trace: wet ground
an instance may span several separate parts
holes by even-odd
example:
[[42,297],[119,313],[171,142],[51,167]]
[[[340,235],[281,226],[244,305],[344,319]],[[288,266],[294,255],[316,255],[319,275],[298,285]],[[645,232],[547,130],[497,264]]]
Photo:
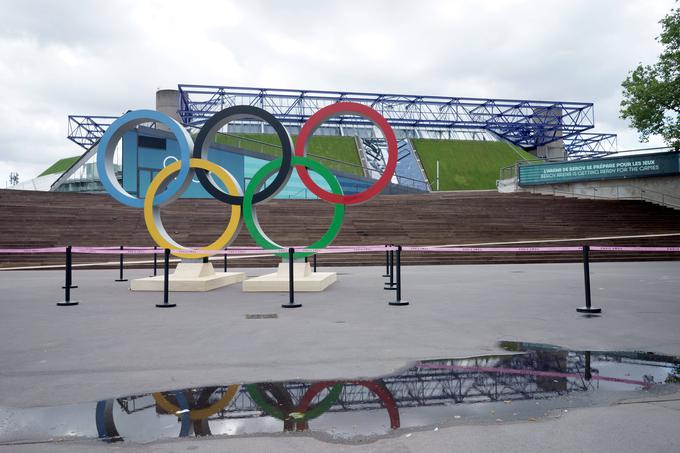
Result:
[[606,406],[624,399],[671,395],[680,390],[680,358],[645,352],[606,352],[572,351],[553,346],[502,341],[500,347],[509,354],[421,361],[395,374],[372,379],[241,383],[182,389],[133,395],[93,402],[59,406],[21,409],[0,407],[0,445],[7,446],[34,443],[61,442],[97,438],[105,442],[125,442],[142,443],[165,439],[195,436],[238,436],[292,432],[308,433],[321,440],[333,442],[365,442],[402,433],[465,424],[483,424],[525,421],[532,422],[577,408]]
[[[677,377],[677,358],[680,354],[680,262],[596,264],[592,265],[593,304],[604,309],[601,317],[587,318],[574,311],[583,304],[582,268],[577,265],[426,266],[404,268],[404,298],[412,302],[406,307],[389,307],[395,293],[383,290],[382,268],[343,269],[338,282],[323,294],[299,294],[302,309],[282,310],[286,294],[244,294],[234,286],[200,295],[172,293],[177,308],[158,310],[159,294],[129,293],[124,283],[114,283],[116,271],[78,271],[74,275],[79,306],[59,308],[61,272],[0,272],[0,451],[291,451],[450,451],[452,445],[471,451],[665,451],[680,452],[680,394],[676,384],[659,384]],[[586,351],[590,351],[590,379],[586,379]],[[126,277],[145,277],[146,271],[128,271]],[[529,344],[498,343],[498,339],[534,342]],[[535,344],[561,345],[559,351]],[[268,270],[247,270],[253,276]],[[121,442],[100,442],[100,436]],[[526,354],[498,357],[532,349]]]

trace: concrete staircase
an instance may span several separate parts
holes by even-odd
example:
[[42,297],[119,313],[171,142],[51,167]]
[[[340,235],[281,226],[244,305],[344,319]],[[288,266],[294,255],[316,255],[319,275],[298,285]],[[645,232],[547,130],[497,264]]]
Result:
[[[498,243],[520,241],[540,241],[526,246],[555,244],[564,245],[580,245],[587,243],[622,245],[657,245],[680,246],[680,236],[656,238],[601,239],[591,241],[555,242],[562,239],[680,233],[680,212],[640,201],[592,200],[556,197],[524,193],[502,194],[492,191],[465,191],[378,197],[364,204],[347,207],[344,226],[334,245],[360,245],[391,243],[406,245],[426,245]],[[142,211],[122,206],[106,195],[0,190],[0,248],[61,246],[69,244],[83,246],[153,246],[144,223]],[[258,206],[258,215],[267,235],[285,245],[308,245],[322,235],[330,221],[333,205],[319,200],[272,200]],[[166,228],[180,244],[198,246],[212,242],[224,228],[228,214],[226,206],[214,200],[180,200],[162,209]],[[405,264],[463,264],[561,262],[580,261],[580,255],[551,253],[533,254],[408,254],[403,257]],[[317,259],[320,266],[339,265],[382,264],[384,253],[353,255],[322,255]],[[0,255],[0,267],[31,265],[62,264],[63,255]],[[593,261],[679,259],[680,254],[601,253],[592,252]],[[233,260],[232,266],[273,266],[279,260],[272,257]],[[76,255],[75,263],[114,261],[116,256]],[[244,226],[234,245],[255,245]],[[142,255],[125,259],[140,260]]]

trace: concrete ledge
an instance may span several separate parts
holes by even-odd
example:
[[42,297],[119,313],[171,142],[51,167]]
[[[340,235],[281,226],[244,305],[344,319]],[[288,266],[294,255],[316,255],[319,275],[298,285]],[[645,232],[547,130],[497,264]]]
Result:
[[[312,272],[309,263],[294,263],[294,288],[296,292],[319,292],[324,290],[337,281],[337,274],[333,272]],[[243,292],[287,292],[289,289],[289,271],[287,263],[280,263],[277,272],[249,279],[243,282]]]
[[[200,292],[209,291],[244,281],[245,273],[239,272],[230,272],[224,273],[220,272],[211,276],[203,277],[197,277],[189,279],[178,278],[171,274],[169,280],[169,291],[193,291]],[[150,277],[133,280],[130,287],[131,291],[163,291],[163,276]]]
[[[180,262],[174,273],[169,276],[169,291],[186,291],[203,292],[208,291],[238,283],[244,280],[245,276],[244,272],[215,272],[211,263]],[[129,288],[133,291],[163,291],[164,287],[164,276],[156,276],[132,280]]]

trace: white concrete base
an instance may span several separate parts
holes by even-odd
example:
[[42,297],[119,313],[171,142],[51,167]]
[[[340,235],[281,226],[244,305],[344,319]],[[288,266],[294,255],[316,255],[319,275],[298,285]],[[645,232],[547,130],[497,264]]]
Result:
[[[169,291],[191,291],[195,292],[208,291],[240,282],[244,280],[245,274],[241,272],[215,272],[211,263],[193,262],[180,262],[177,266],[174,273],[169,275]],[[133,291],[163,291],[164,287],[164,276],[160,276],[137,279],[131,281],[130,289]]]
[[[312,272],[309,263],[294,263],[294,290],[297,292],[319,292],[324,290],[337,281],[337,274],[333,272]],[[249,279],[243,282],[243,292],[287,292],[289,289],[289,267],[288,263],[280,263],[277,272]]]

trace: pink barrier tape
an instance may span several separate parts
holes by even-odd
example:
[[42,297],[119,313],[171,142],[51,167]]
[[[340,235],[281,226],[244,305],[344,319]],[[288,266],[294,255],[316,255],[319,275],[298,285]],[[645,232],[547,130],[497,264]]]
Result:
[[[148,249],[153,250],[153,247],[143,246],[124,246],[124,249],[135,250],[144,250]],[[84,248],[92,248],[106,250],[120,250],[120,246],[103,246],[101,247],[81,247]]]
[[[564,252],[582,252],[582,246],[554,247],[464,247],[406,246],[401,249],[405,252],[441,253],[529,253]],[[367,246],[333,246],[321,249],[313,249],[302,246],[294,247],[297,252],[308,252],[320,254],[359,253],[372,253],[390,251],[397,251],[397,246],[369,245]],[[118,247],[72,247],[72,253],[90,254],[125,255],[163,254],[163,249],[148,247],[126,247],[122,250]],[[255,246],[244,246],[242,247],[233,247],[223,250],[181,249],[172,252],[218,255],[242,255],[255,253],[269,255],[277,253],[287,253],[289,249],[265,249]],[[590,251],[613,252],[637,252],[676,253],[680,252],[680,247],[648,247],[626,246],[598,246],[592,245]],[[32,248],[0,249],[0,253],[5,254],[65,253],[65,247],[49,247],[47,248]]]
[[389,246],[391,247],[379,246],[354,246],[356,247],[351,247],[315,249],[308,249],[304,248],[296,249],[296,251],[300,251],[317,253],[322,254],[344,253],[357,252],[368,252],[372,253],[377,252],[393,251],[397,251],[399,247]]
[[[397,246],[373,245],[345,246],[329,246],[322,249],[313,249],[303,245],[297,246],[293,245],[292,247],[297,251],[318,251],[322,252],[324,251],[339,250],[376,251],[397,250]],[[247,250],[270,251],[272,249],[262,249],[261,247],[251,246],[240,247],[236,246],[237,247],[230,247],[226,249],[227,251],[234,250]],[[287,251],[288,247],[286,247],[278,250]]]
[[163,249],[143,248],[139,248],[133,249],[133,248],[121,250],[119,248],[91,247],[72,247],[72,252],[82,254],[96,254],[117,255],[121,254],[128,255],[138,255],[159,254],[163,254]]
[[[415,367],[430,369],[442,369],[466,372],[480,372],[504,374],[527,375],[545,377],[582,378],[582,375],[575,373],[568,373],[549,371],[532,370],[496,367],[487,367],[465,366],[426,363],[418,362]],[[596,374],[592,376],[592,380],[596,380],[614,382],[641,386],[645,388],[651,387],[650,383],[643,381],[602,376]]]
[[497,253],[512,253],[523,252],[527,253],[536,252],[578,252],[582,251],[582,247],[577,246],[567,247],[486,247],[482,248],[478,247],[412,247],[408,246],[402,248],[402,251],[417,252],[427,252],[468,253],[482,253],[486,252]]
[[[76,253],[108,255],[138,255],[159,254],[163,254],[163,249],[156,249],[149,247],[129,248],[119,249],[121,248],[98,247],[73,247],[71,252]],[[176,250],[172,250],[172,252],[218,255],[244,255],[256,253],[268,255],[272,255],[276,253],[287,253],[289,249],[264,249],[260,247],[236,247],[225,250],[180,249]],[[331,248],[315,249],[300,247],[294,247],[296,251],[301,252],[324,253],[350,253],[373,252],[383,252],[391,250],[397,250],[397,247],[386,247],[383,245],[373,245],[369,246],[347,247],[340,246]]]
[[34,248],[12,249],[0,249],[0,253],[9,254],[15,254],[38,253],[65,253],[67,247],[51,247],[47,248]]
[[[105,249],[95,248],[73,247],[72,252],[82,254],[122,255],[151,255],[155,254],[160,255],[164,254],[164,249],[155,249],[151,248],[141,249]],[[215,250],[185,249],[177,249],[170,252],[186,253],[189,254],[193,253],[198,254],[220,255],[227,254],[233,255],[258,253],[262,249],[254,249],[233,251]],[[271,251],[267,250],[267,251],[262,250],[262,252],[269,254],[277,252],[277,250]]]
[[680,252],[680,247],[652,247],[620,246],[590,246],[590,251],[620,251],[643,252]]

